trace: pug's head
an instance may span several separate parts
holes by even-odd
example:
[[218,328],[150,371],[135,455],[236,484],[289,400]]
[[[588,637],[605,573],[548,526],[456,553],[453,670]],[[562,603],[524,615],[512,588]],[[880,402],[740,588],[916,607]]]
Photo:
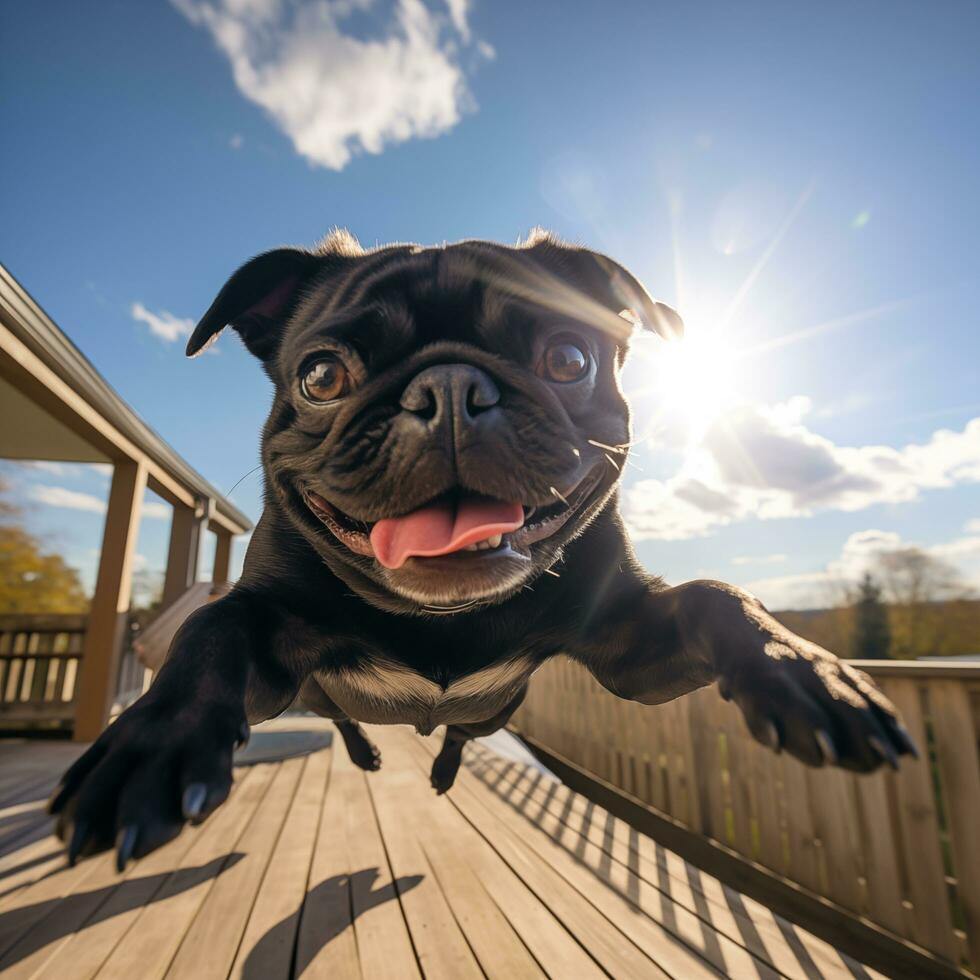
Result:
[[197,355],[229,324],[262,362],[275,387],[274,403],[263,435],[263,460],[267,482],[289,519],[337,575],[374,604],[403,613],[459,612],[505,599],[547,571],[608,502],[620,476],[630,432],[629,410],[617,380],[632,330],[643,326],[671,338],[683,329],[675,311],[653,300],[632,275],[607,257],[539,233],[514,247],[476,241],[429,248],[402,244],[365,251],[348,233],[335,233],[312,250],[281,248],[256,257],[231,277],[192,334],[186,352]]

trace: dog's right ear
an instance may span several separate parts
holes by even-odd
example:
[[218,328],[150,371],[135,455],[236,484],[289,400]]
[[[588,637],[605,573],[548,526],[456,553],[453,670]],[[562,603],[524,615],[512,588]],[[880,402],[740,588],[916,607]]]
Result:
[[192,358],[206,350],[225,326],[230,325],[239,333],[248,350],[262,360],[266,360],[276,348],[279,339],[279,327],[292,308],[303,284],[323,262],[323,257],[300,249],[282,248],[257,256],[238,269],[226,283],[193,331],[187,343],[186,354]]

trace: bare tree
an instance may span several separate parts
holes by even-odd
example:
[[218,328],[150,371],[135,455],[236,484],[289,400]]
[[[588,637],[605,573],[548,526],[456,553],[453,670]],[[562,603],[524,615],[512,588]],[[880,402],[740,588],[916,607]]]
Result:
[[917,547],[907,547],[882,553],[876,558],[875,571],[891,608],[892,654],[900,658],[910,658],[937,653],[945,648],[953,622],[948,613],[952,604],[970,598],[970,590],[955,567]]

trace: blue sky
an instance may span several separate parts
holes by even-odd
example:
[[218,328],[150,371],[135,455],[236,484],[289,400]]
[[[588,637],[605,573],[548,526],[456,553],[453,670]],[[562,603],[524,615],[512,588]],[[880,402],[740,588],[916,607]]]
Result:
[[[230,272],[248,256],[281,243],[311,243],[335,225],[347,226],[365,243],[481,237],[512,241],[537,223],[616,256],[686,317],[690,344],[685,354],[644,343],[627,370],[640,438],[623,502],[644,564],[676,582],[704,574],[755,587],[770,605],[819,605],[833,580],[854,575],[876,548],[911,542],[931,549],[980,584],[980,284],[975,270],[980,243],[980,7],[973,3],[680,4],[374,0],[188,0],[82,4],[52,1],[0,7],[0,258],[135,409],[220,489],[227,490],[256,463],[258,433],[270,400],[269,384],[232,335],[222,338],[217,355],[185,362],[181,340]],[[68,494],[104,495],[105,475],[82,468],[4,468],[31,525],[83,567],[98,544],[101,515]],[[163,513],[145,520],[139,549],[150,569],[162,566],[167,524]],[[258,474],[243,480],[232,498],[254,518],[260,513]]]

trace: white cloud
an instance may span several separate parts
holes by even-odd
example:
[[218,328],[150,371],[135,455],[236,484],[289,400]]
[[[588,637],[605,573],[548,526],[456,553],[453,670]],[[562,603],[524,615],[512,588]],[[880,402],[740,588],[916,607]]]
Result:
[[[28,488],[27,497],[41,503],[55,508],[78,510],[101,514],[107,511],[107,503],[105,499],[94,495],[61,487],[55,487],[36,484]],[[141,516],[151,519],[169,520],[172,515],[172,508],[164,502],[148,500],[144,500],[141,509]]]
[[229,140],[229,145],[232,150],[240,150],[244,144],[244,137],[239,133],[234,133]]
[[[869,529],[851,534],[844,543],[840,556],[829,562],[823,569],[798,574],[757,579],[739,584],[758,596],[771,609],[794,609],[826,607],[842,600],[844,587],[854,587],[866,571],[872,570],[880,554],[917,546],[905,541],[897,532]],[[923,548],[924,552],[953,566],[968,586],[980,586],[980,537],[965,537]]]
[[146,308],[142,303],[134,302],[131,308],[131,314],[134,319],[147,325],[152,333],[159,338],[169,343],[175,342],[190,334],[194,324],[190,318],[179,318],[165,310],[155,314]]
[[964,532],[972,534],[980,534],[980,518],[972,519],[966,522],[964,526]]
[[804,516],[823,510],[858,511],[876,504],[916,500],[923,490],[980,482],[980,417],[969,422],[962,431],[938,430],[927,442],[898,448],[876,445],[853,447],[838,445],[808,428],[802,421],[811,409],[809,399],[798,397],[776,406],[743,402],[709,427],[700,442],[689,450],[677,473],[667,480],[642,480],[624,491],[624,512],[634,538],[681,539],[702,535],[722,525],[752,517],[770,519]]
[[55,487],[40,485],[32,485],[28,491],[28,496],[32,499],[52,507],[85,511],[102,514],[106,512],[106,502],[102,499],[93,495],[60,487]]
[[787,559],[787,555],[780,553],[767,555],[757,556],[738,556],[731,559],[731,564],[740,566],[745,565],[772,564],[784,563]]
[[152,519],[170,520],[173,513],[172,507],[165,503],[156,501],[144,501],[141,510],[141,516]]
[[[467,0],[448,0],[437,10],[419,0],[394,0],[383,7],[375,0],[320,0],[300,4],[277,0],[171,0],[175,7],[193,24],[205,28],[229,60],[236,85],[244,96],[263,108],[291,140],[297,152],[314,164],[341,171],[357,152],[381,153],[385,146],[417,137],[434,137],[454,127],[472,102],[460,62],[461,47],[472,43]],[[382,25],[366,37],[362,24]],[[475,49],[485,58],[491,55],[479,41]]]
[[61,476],[65,474],[65,468],[64,464],[55,461],[39,460],[30,461],[27,465],[34,469],[57,476]]

